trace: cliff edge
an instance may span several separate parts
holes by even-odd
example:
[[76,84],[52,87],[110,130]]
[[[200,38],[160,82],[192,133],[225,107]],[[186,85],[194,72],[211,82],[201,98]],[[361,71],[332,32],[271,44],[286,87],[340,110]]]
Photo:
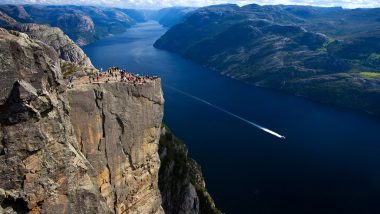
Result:
[[[219,213],[207,192],[199,166],[187,156],[186,146],[175,141],[168,141],[168,128],[161,128],[164,102],[160,79],[155,77],[132,82],[111,81],[105,74],[96,82],[91,83],[86,76],[74,80],[74,86],[67,87],[63,72],[62,61],[54,48],[23,33],[0,28],[0,87],[0,213],[10,214],[21,213],[118,213],[134,213],[138,214],[153,213]],[[177,178],[177,174],[183,172],[184,176]],[[83,66],[72,63],[79,68]],[[181,166],[182,160],[187,163]]]
[[58,56],[54,49],[38,40],[32,40],[26,34],[0,29],[1,60],[0,67],[1,75],[0,120],[1,124],[0,139],[0,213],[163,213],[158,185],[158,171],[160,164],[158,153],[158,143],[163,112],[163,98],[159,79],[143,85],[135,86],[124,83],[86,84],[68,92],[62,75]]
[[75,137],[68,112],[69,106],[65,84],[62,80],[58,56],[52,48],[39,41],[30,39],[26,34],[7,31],[0,28],[0,76],[1,94],[0,101],[0,213],[88,213],[92,212],[103,213],[113,213],[107,206],[106,202],[97,189],[95,180],[92,176],[94,168],[78,149],[79,145]]

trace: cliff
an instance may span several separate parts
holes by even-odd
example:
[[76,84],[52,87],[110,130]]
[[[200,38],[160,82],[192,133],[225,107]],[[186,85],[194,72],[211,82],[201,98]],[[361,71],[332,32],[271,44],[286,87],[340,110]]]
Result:
[[0,69],[2,78],[0,80],[1,89],[0,106],[0,200],[0,213],[88,213],[92,212],[103,213],[113,212],[106,206],[106,202],[99,192],[95,180],[92,176],[94,169],[78,149],[79,145],[75,137],[68,112],[69,106],[64,81],[63,83],[59,63],[59,58],[53,49],[40,41],[32,40],[25,34],[0,29]]
[[215,204],[209,193],[207,192],[206,185],[200,166],[198,165],[196,161],[188,157],[188,152],[185,144],[175,137],[167,126],[162,126],[159,148],[159,152],[161,161],[161,165],[159,173],[159,186],[162,197],[162,204],[166,214],[195,214],[199,213],[210,214],[220,214],[221,212],[217,209]]
[[79,145],[79,149],[94,168],[94,177],[100,193],[106,200],[108,207],[118,213],[158,213],[163,212],[161,206],[161,198],[158,186],[158,173],[160,162],[157,151],[163,112],[163,99],[160,80],[156,80],[142,85],[136,86],[118,82],[80,86],[69,92],[70,108],[71,119]]
[[[198,165],[186,157],[186,165],[181,165],[171,158],[183,156],[186,149],[183,144],[174,150],[170,145],[174,142],[166,141],[168,134],[165,128],[161,135],[161,126],[163,115],[163,97],[160,79],[153,78],[136,84],[115,81],[89,84],[86,77],[76,80],[74,88],[68,89],[62,73],[61,60],[54,49],[41,41],[32,39],[26,34],[0,28],[0,73],[2,77],[0,81],[0,149],[0,213],[165,213],[175,213],[179,206],[182,213],[215,213],[202,208],[204,205],[214,211],[215,207],[211,198],[205,190],[205,185]],[[185,176],[178,180],[174,175],[186,171]],[[176,189],[170,182],[181,187]],[[172,168],[173,164],[181,167]],[[165,200],[162,204],[161,194]]]
[[160,192],[157,186],[159,164],[158,143],[163,112],[163,102],[160,81],[156,80],[148,84],[134,87],[123,83],[111,83],[96,85],[85,85],[67,93],[65,84],[62,79],[58,56],[52,48],[37,40],[30,39],[26,34],[11,32],[1,29],[0,33],[1,61],[1,90],[0,107],[1,111],[0,184],[0,192],[1,212],[10,213],[14,212],[21,213],[30,212],[41,213],[162,213]]

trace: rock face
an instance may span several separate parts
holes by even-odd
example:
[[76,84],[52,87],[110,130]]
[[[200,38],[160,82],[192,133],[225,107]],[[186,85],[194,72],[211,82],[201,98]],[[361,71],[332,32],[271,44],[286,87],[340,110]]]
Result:
[[28,34],[32,38],[38,39],[45,43],[54,48],[58,54],[61,59],[78,64],[82,66],[89,67],[93,67],[93,66],[90,60],[86,55],[81,48],[80,48],[66,35],[59,28],[51,27],[45,25],[31,24],[26,24],[22,25],[15,26],[15,30],[23,32]]
[[[175,138],[164,128],[161,136],[161,125],[163,117],[163,97],[160,78],[136,85],[119,82],[92,84],[80,83],[73,89],[68,90],[62,74],[61,60],[54,49],[41,41],[32,39],[26,34],[0,28],[0,87],[0,213],[12,214],[17,213],[117,213],[134,213],[138,214],[155,213],[165,213],[219,213],[205,188],[205,184],[199,167],[195,162],[187,157],[186,147]],[[160,188],[164,199],[162,203]]]
[[91,177],[93,168],[81,153],[72,128],[68,112],[69,107],[64,85],[61,81],[61,76],[58,56],[52,48],[41,42],[30,40],[26,34],[6,31],[0,28],[0,69],[2,77],[0,81],[1,88],[0,107],[0,141],[0,213],[89,213],[93,212],[100,213],[112,213],[97,188],[95,179]]
[[26,34],[0,29],[0,69],[2,77],[0,81],[1,88],[0,109],[0,213],[163,213],[158,185],[158,172],[160,164],[158,153],[158,143],[163,112],[163,101],[160,80],[144,85],[136,86],[119,83],[108,83],[101,85],[90,85],[81,87],[68,93],[60,70],[59,59],[54,49],[40,41],[30,39]]
[[159,79],[145,85],[136,86],[123,83],[113,83],[94,85],[87,85],[69,92],[71,111],[70,109],[71,119],[79,145],[80,149],[95,170],[94,178],[102,196],[106,199],[108,207],[118,213],[162,213],[160,194],[157,181],[160,162],[157,150],[163,113],[163,98]]
[[58,28],[54,27],[50,27],[46,25],[34,24],[25,24],[19,23],[15,20],[8,16],[4,13],[0,11],[0,26],[10,30],[14,30],[22,32],[28,34],[32,39],[37,39],[54,48],[60,58],[66,61],[78,64],[82,66],[87,67],[94,68],[90,60],[86,55],[81,48],[80,48],[66,35]]
[[163,126],[161,133],[159,152],[161,161],[161,167],[159,173],[159,186],[162,197],[162,204],[166,214],[195,214],[199,213],[216,214],[222,213],[217,209],[213,200],[207,191],[204,179],[200,167],[193,159],[189,158],[187,154],[188,152],[186,146],[172,134],[170,130],[165,126]]

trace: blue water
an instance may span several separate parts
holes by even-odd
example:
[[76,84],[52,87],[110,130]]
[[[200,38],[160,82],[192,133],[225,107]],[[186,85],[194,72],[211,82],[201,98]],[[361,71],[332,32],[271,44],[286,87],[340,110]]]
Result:
[[[259,88],[237,81],[208,70],[173,53],[155,49],[152,44],[167,30],[154,22],[148,22],[134,27],[123,34],[106,38],[83,48],[95,66],[105,69],[109,66],[127,67],[132,72],[161,76],[164,84],[170,87],[164,87],[165,105],[165,121],[179,138],[188,145],[190,155],[201,164],[209,191],[215,200],[218,207],[227,213],[355,213],[359,214],[372,213],[380,213],[380,120],[363,113],[321,104],[276,91]],[[286,136],[286,140],[281,139],[226,113],[230,113]],[[218,110],[207,103],[226,111]],[[192,95],[187,96],[177,90]],[[192,97],[206,101],[202,102]]]

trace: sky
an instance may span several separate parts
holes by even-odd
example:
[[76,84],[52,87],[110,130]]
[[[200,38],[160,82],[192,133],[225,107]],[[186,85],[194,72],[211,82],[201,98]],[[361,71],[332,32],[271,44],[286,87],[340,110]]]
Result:
[[110,6],[115,7],[138,8],[159,8],[175,6],[191,6],[196,7],[219,4],[231,3],[241,5],[251,4],[254,3],[262,5],[284,4],[289,5],[308,5],[329,7],[332,6],[341,6],[345,8],[369,8],[380,7],[380,0],[252,0],[190,0],[0,0],[1,3],[18,4],[52,4],[59,5],[64,4],[85,5]]

